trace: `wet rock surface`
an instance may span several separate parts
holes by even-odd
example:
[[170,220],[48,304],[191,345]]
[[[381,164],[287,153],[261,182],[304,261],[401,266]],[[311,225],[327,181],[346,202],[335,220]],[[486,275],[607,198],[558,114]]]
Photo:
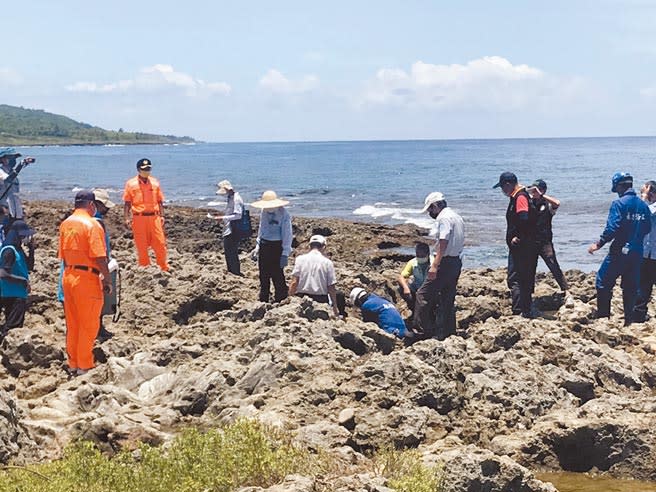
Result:
[[[82,377],[70,378],[65,371],[64,313],[56,298],[56,231],[67,206],[63,203],[29,203],[30,225],[37,229],[38,253],[29,307],[24,328],[11,330],[0,346],[0,462],[27,462],[56,457],[67,443],[76,438],[90,439],[108,453],[143,440],[153,444],[165,442],[186,426],[211,427],[231,422],[240,417],[253,417],[293,432],[296,442],[312,450],[325,449],[343,463],[343,477],[335,481],[333,490],[386,490],[386,483],[360,472],[368,452],[382,445],[417,448],[428,463],[442,463],[450,490],[554,491],[534,478],[530,470],[604,471],[613,475],[656,480],[656,321],[622,327],[620,294],[615,295],[611,320],[594,320],[594,275],[567,271],[576,305],[567,309],[552,277],[540,273],[535,292],[536,306],[546,314],[532,321],[511,315],[504,270],[466,270],[461,277],[457,299],[458,333],[444,341],[426,340],[407,347],[350,311],[346,320],[332,319],[328,307],[298,297],[274,304],[258,302],[257,266],[249,260],[242,260],[243,278],[226,273],[218,225],[200,210],[170,208],[166,213],[172,274],[160,273],[156,267],[138,269],[130,233],[121,224],[117,211],[108,217],[114,255],[122,266],[122,317],[117,323],[105,322],[115,336],[98,348],[103,363]],[[335,220],[295,218],[296,255],[305,252],[308,239],[317,232],[328,236],[328,250],[337,268],[339,288],[346,292],[361,285],[404,306],[397,294],[395,280],[407,257],[397,249],[426,239],[415,226],[389,227]],[[315,478],[292,476],[275,490],[315,490]],[[242,247],[242,257],[254,246],[251,238]]]

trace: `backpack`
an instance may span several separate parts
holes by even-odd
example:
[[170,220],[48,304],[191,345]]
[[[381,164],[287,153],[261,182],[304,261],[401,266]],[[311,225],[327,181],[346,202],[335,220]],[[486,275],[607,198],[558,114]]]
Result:
[[241,218],[230,222],[231,228],[232,233],[236,233],[240,238],[247,238],[251,236],[253,232],[252,227],[251,219],[249,211],[244,208]]

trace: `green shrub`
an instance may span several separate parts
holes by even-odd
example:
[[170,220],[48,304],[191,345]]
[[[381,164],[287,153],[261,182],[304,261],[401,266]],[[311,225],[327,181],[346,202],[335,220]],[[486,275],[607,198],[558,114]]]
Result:
[[398,450],[388,447],[379,450],[374,459],[374,465],[376,472],[388,479],[388,486],[400,492],[439,492],[441,488],[440,478],[441,474],[439,469],[428,467],[423,464],[421,456],[419,452],[415,450]]

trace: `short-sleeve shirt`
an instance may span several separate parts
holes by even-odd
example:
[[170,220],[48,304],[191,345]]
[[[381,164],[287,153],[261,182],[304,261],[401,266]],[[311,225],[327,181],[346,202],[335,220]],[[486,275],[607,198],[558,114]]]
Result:
[[58,257],[63,260],[66,266],[79,265],[96,268],[96,264],[95,259],[107,256],[104,231],[101,225],[83,209],[76,209],[71,216],[62,222],[60,226],[59,247]]
[[327,258],[318,250],[312,250],[306,254],[297,256],[291,276],[298,278],[298,283],[297,292],[300,293],[314,295],[328,295],[328,287],[336,283],[336,277],[333,262]]
[[439,240],[447,240],[448,244],[444,254],[446,256],[461,256],[464,246],[464,223],[461,217],[450,207],[446,207],[441,211],[436,219],[436,248],[439,248]]
[[134,213],[151,213],[149,212],[161,213],[159,203],[164,202],[164,196],[161,189],[159,181],[150,175],[145,183],[137,176],[130,179],[126,182],[123,197],[124,202],[131,202],[131,211]]
[[409,286],[411,290],[416,291],[420,288],[426,278],[426,274],[434,258],[434,255],[430,255],[428,261],[423,264],[419,264],[416,257],[408,261],[400,274],[406,279],[410,279],[412,276],[412,281]]

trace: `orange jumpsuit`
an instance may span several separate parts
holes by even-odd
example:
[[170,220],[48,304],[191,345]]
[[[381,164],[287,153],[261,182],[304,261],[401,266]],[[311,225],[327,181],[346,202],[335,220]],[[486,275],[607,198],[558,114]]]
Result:
[[165,271],[169,270],[166,241],[160,204],[165,200],[158,180],[150,175],[145,183],[137,176],[128,180],[125,185],[123,200],[131,203],[132,221],[132,227],[135,245],[137,250],[139,266],[150,266],[150,259],[148,253],[149,246],[155,253],[156,261],[160,268]]
[[73,214],[60,224],[59,249],[58,256],[65,264],[62,283],[65,301],[64,308],[67,329],[66,334],[66,345],[68,357],[68,364],[71,369],[87,370],[94,367],[92,351],[99,328],[99,321],[104,299],[101,279],[96,260],[107,256],[103,227],[83,209],[76,209]]

